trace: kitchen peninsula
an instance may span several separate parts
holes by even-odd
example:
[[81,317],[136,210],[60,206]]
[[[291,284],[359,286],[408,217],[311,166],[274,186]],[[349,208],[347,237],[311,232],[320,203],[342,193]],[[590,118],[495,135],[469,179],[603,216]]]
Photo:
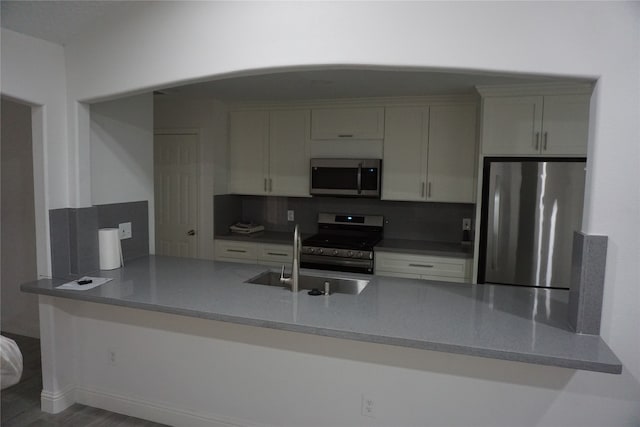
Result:
[[[116,340],[97,351],[105,356],[90,362],[83,360],[87,351],[78,332],[64,328],[65,321],[74,322],[76,328],[85,329],[84,323],[94,323],[92,303],[127,308],[144,317],[146,312],[156,312],[329,337],[546,365],[619,374],[623,366],[599,336],[574,334],[566,325],[568,292],[559,290],[443,283],[366,275],[371,281],[361,294],[313,297],[302,291],[296,295],[282,288],[243,283],[266,269],[262,266],[156,256],[149,256],[131,262],[122,269],[98,272],[101,276],[113,278],[111,282],[87,291],[69,291],[55,289],[64,281],[47,279],[23,285],[22,291],[40,295],[41,310],[58,310],[66,320],[43,329],[43,340],[55,348],[43,348],[44,355],[61,357],[63,353],[73,355],[65,365],[71,370],[91,365],[102,366],[109,363],[106,346],[114,345],[124,352],[126,347],[137,343]],[[76,382],[68,387],[88,388],[76,374]],[[121,322],[122,333],[133,326]],[[315,272],[314,274],[341,275],[346,273]],[[104,308],[114,310],[114,319],[121,308]],[[217,360],[216,354],[210,354],[211,360]],[[50,373],[55,379],[57,371]]]

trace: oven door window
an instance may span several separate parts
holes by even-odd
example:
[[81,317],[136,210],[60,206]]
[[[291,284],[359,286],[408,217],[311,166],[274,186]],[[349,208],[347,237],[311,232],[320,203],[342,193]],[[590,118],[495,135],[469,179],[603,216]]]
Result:
[[353,190],[357,189],[357,182],[358,168],[326,167],[314,167],[312,170],[312,187],[320,189],[343,190]]

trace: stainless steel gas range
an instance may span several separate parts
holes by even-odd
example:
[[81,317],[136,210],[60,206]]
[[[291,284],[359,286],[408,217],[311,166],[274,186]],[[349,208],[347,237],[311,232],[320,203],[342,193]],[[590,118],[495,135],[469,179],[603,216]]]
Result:
[[382,238],[384,221],[382,216],[376,215],[363,215],[320,213],[318,219],[318,233],[304,240],[302,244],[301,267],[319,269],[374,274],[374,247]]

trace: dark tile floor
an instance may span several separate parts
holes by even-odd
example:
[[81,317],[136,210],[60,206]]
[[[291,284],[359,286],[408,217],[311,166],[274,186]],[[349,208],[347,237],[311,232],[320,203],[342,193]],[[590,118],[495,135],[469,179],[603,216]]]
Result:
[[40,410],[40,395],[42,388],[42,379],[40,355],[40,341],[36,339],[2,332],[2,334],[16,341],[23,355],[23,372],[20,383],[1,391],[0,424],[4,427],[56,427],[60,426],[71,427],[103,427],[107,426],[130,427],[157,427],[163,425],[79,404],[75,404],[61,413],[53,415],[45,413]]

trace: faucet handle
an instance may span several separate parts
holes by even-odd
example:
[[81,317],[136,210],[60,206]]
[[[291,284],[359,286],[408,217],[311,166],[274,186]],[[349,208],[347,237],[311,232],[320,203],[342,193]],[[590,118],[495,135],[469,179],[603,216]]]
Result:
[[290,282],[291,278],[285,278],[284,273],[285,269],[285,265],[283,263],[281,270],[280,278],[280,282],[284,284],[288,284]]

